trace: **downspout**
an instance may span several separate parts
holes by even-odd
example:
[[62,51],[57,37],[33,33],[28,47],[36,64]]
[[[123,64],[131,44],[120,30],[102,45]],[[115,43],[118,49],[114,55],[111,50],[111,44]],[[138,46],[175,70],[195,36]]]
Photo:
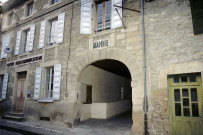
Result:
[[147,135],[148,132],[147,127],[148,122],[147,121],[147,94],[146,79],[146,58],[145,43],[145,34],[144,19],[144,0],[141,0],[141,5],[142,21],[142,29],[143,45],[143,62],[144,78],[144,121],[145,131],[145,135]]

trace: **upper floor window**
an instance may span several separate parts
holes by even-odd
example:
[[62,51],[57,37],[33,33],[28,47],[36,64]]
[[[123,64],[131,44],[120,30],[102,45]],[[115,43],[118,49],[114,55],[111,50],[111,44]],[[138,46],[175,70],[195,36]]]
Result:
[[61,0],[51,0],[51,4],[54,4],[60,1]]
[[2,94],[3,88],[3,84],[4,76],[2,75],[0,75],[0,99]]
[[32,15],[33,9],[33,2],[32,2],[28,4],[27,7],[27,16],[28,16]]
[[106,30],[111,28],[111,1],[109,0],[105,1],[103,1],[97,4],[97,28],[96,30],[97,32]]
[[27,52],[27,48],[29,43],[29,40],[30,36],[29,38],[30,34],[30,30],[25,30],[24,33],[24,37],[22,51],[23,53]]
[[56,43],[57,39],[57,32],[58,26],[57,28],[58,24],[58,18],[56,18],[49,21],[49,28],[48,41],[48,45],[52,45]]
[[45,87],[44,91],[45,89],[44,93],[44,97],[47,98],[52,98],[53,96],[53,89],[54,75],[54,67],[48,67],[50,68],[46,68],[45,71],[45,85],[44,89]]
[[8,19],[8,25],[11,25],[13,22],[13,13],[10,13]]

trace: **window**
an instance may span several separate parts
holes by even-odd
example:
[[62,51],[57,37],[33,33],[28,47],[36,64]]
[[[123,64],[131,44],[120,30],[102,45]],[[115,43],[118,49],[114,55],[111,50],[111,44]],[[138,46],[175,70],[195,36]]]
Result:
[[52,45],[56,43],[57,37],[57,32],[58,18],[56,18],[49,21],[49,28],[48,41],[48,45]]
[[11,25],[13,22],[13,13],[11,13],[10,15],[9,13],[8,24],[9,25]]
[[33,2],[32,2],[28,4],[27,7],[27,16],[28,16],[32,15],[33,9]]
[[4,76],[2,75],[0,75],[0,99],[2,96],[3,86],[3,82]]
[[61,0],[51,0],[51,4],[54,4],[60,1]]
[[195,36],[197,34],[203,33],[203,1],[201,0],[190,0],[191,9],[192,15],[193,27]]
[[25,53],[28,45],[29,44],[29,40],[30,36],[29,38],[30,34],[30,30],[26,30],[25,32],[24,30],[24,38],[22,50],[22,53]]
[[50,68],[46,68],[45,71],[45,84],[44,89],[45,87],[44,95],[45,100],[47,98],[52,98],[53,96],[53,88],[54,74],[54,67],[48,67]]
[[106,30],[111,28],[111,1],[109,0],[105,1],[103,1],[97,4],[97,25],[96,30],[97,32]]

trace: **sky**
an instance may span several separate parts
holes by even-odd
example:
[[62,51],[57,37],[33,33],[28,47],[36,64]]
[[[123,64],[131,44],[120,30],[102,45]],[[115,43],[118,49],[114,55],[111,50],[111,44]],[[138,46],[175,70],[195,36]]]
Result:
[[5,2],[8,0],[0,0],[0,1],[4,3]]

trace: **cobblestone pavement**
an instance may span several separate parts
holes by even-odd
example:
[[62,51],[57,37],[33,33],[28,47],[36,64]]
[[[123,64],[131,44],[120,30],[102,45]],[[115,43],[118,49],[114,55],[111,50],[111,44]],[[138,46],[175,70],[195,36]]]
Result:
[[33,122],[16,122],[4,120],[0,119],[0,134],[4,135],[5,134],[10,133],[12,135],[30,134],[57,135],[129,135],[131,134],[131,130],[132,122],[130,115],[129,114],[127,115],[123,115],[119,116],[109,119],[106,120],[90,119],[86,121],[80,123],[77,127],[73,128],[69,128],[53,126],[47,123],[37,122],[39,123]]

